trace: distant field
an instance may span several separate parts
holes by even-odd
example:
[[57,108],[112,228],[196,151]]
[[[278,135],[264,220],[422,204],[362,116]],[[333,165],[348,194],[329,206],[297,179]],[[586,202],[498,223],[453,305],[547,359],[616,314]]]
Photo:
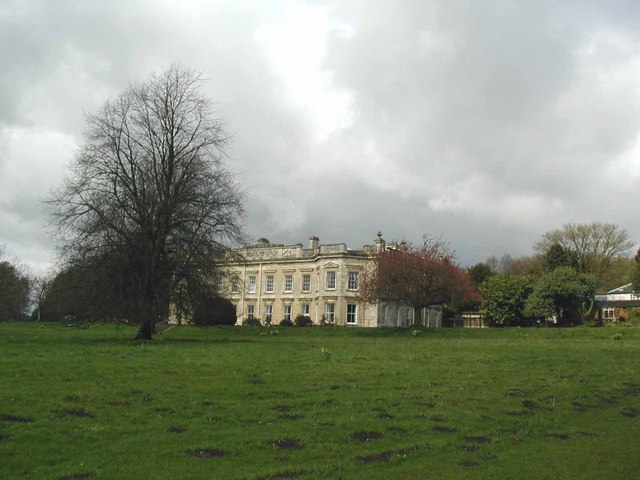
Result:
[[463,478],[628,479],[640,476],[640,328],[422,330],[416,337],[409,330],[226,327],[218,328],[177,327],[147,343],[133,342],[134,329],[100,325],[82,330],[53,325],[0,323],[0,479],[384,479]]

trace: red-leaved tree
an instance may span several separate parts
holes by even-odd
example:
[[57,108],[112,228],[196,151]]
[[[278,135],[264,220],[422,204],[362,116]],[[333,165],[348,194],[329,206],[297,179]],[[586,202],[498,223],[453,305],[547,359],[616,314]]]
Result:
[[420,319],[420,312],[425,307],[436,304],[448,306],[457,309],[480,301],[480,295],[474,286],[467,271],[456,263],[453,253],[446,242],[424,235],[422,245],[418,246],[403,242],[375,255],[362,276],[359,289],[361,299],[369,304],[384,301],[398,303],[413,307],[415,312],[414,319],[417,324]]

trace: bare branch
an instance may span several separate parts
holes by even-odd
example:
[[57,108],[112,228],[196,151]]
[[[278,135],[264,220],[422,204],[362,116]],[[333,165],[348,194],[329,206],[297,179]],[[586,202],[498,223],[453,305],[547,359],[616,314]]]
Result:
[[114,101],[107,102],[98,113],[87,117],[88,126],[84,146],[79,150],[70,174],[63,187],[49,202],[55,207],[54,217],[63,246],[62,253],[70,269],[91,265],[111,278],[114,286],[109,301],[125,307],[126,314],[144,325],[166,315],[170,301],[186,305],[175,297],[185,291],[204,291],[218,268],[218,261],[225,250],[243,239],[240,223],[243,213],[243,197],[232,175],[221,166],[222,149],[228,140],[220,120],[213,117],[210,101],[200,94],[200,74],[173,66],[165,72],[152,77],[150,81],[132,86]]

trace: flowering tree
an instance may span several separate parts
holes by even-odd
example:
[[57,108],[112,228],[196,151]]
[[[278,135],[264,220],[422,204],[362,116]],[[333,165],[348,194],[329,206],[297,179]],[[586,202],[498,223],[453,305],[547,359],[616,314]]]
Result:
[[362,300],[371,303],[386,301],[404,304],[413,307],[415,312],[414,319],[419,322],[419,312],[425,307],[436,304],[442,304],[456,308],[479,301],[479,294],[473,285],[467,271],[456,264],[453,253],[446,242],[424,235],[422,245],[416,247],[407,242],[403,242],[376,255],[362,276],[360,287],[360,296]]

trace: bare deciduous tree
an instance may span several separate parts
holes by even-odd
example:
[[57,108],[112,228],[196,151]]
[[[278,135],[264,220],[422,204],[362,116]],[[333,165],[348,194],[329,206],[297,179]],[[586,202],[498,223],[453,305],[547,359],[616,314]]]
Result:
[[580,273],[594,274],[598,282],[602,282],[615,260],[624,256],[633,245],[626,231],[614,224],[594,222],[589,224],[566,224],[562,227],[548,232],[534,245],[535,250],[541,254],[546,254],[554,245],[558,245],[574,253],[577,259],[577,268]]
[[43,308],[46,302],[47,296],[49,294],[52,282],[52,277],[48,275],[37,275],[31,277],[30,281],[31,285],[31,301],[35,309],[34,312],[35,320],[40,322],[43,318]]
[[85,143],[78,153],[63,187],[51,200],[62,246],[61,251],[67,267],[95,268],[96,287],[104,292],[105,314],[120,314],[140,325],[137,338],[150,340],[156,320],[167,318],[170,303],[185,309],[200,292],[211,289],[221,259],[228,247],[241,240],[242,195],[233,177],[221,164],[223,148],[228,140],[221,121],[214,116],[212,105],[200,92],[201,77],[192,71],[173,66],[165,72],[128,89],[115,100],[107,102],[97,114],[89,115]]
[[543,270],[543,257],[540,255],[514,257],[509,254],[504,254],[499,258],[492,256],[487,259],[485,263],[495,272],[503,274],[512,275],[534,274],[539,273]]

